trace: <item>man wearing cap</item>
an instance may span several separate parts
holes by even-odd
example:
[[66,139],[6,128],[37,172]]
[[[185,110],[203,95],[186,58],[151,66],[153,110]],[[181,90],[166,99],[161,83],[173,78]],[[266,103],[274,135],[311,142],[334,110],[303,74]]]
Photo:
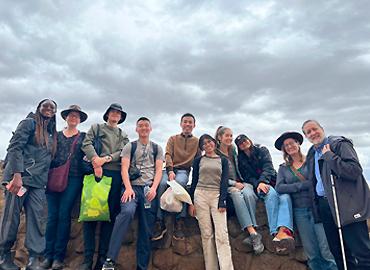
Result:
[[[123,110],[121,104],[113,103],[109,107],[104,114],[103,118],[106,123],[100,124],[94,124],[89,130],[86,135],[82,148],[86,155],[87,159],[92,162],[94,169],[94,173],[96,177],[101,177],[104,175],[112,178],[112,183],[108,198],[108,202],[111,222],[101,222],[99,237],[98,259],[93,269],[100,270],[105,259],[115,219],[120,210],[120,196],[122,184],[120,158],[120,154],[125,144],[129,142],[127,134],[120,129],[118,125],[124,122],[127,114]],[[85,250],[83,263],[80,267],[81,270],[92,269],[94,250],[95,252],[95,231],[97,222],[84,222],[83,228],[84,234],[84,246]],[[96,154],[96,149],[94,149],[93,142],[95,136],[101,137],[102,147],[100,155]]]
[[[313,144],[308,153],[306,161],[308,168],[308,180],[312,181],[315,198],[315,205],[318,210],[318,215],[322,220],[330,249],[337,263],[338,269],[344,269],[344,265],[342,257],[340,239],[338,225],[342,227],[346,258],[348,269],[370,269],[370,243],[366,221],[370,216],[370,194],[369,187],[362,173],[363,171],[352,143],[349,139],[341,136],[326,136],[323,127],[315,120],[306,120],[302,126],[302,130],[307,139]],[[333,188],[331,184],[331,175],[334,180],[340,220],[340,224],[337,224],[337,217],[334,200]]]
[[[193,136],[192,132],[195,126],[195,118],[191,113],[186,113],[181,117],[180,126],[182,130],[181,134],[174,135],[169,138],[166,147],[165,157],[166,163],[166,170],[163,174],[161,182],[158,188],[158,197],[159,199],[168,187],[167,181],[174,181],[174,180],[184,187],[188,184],[190,170],[194,159],[198,152],[198,137]],[[174,236],[175,239],[184,239],[184,223],[183,219],[186,215],[186,205],[184,202],[182,210],[176,217]],[[164,223],[163,216],[163,211],[158,204],[157,222],[155,231],[152,240],[158,240],[162,238],[167,230]]]
[[[78,130],[78,125],[87,119],[87,114],[77,105],[72,105],[67,109],[62,111],[61,116],[66,122],[66,126],[63,130],[58,132],[57,137],[57,150],[54,158],[51,163],[51,168],[56,168],[65,164],[70,157],[70,166],[68,174],[68,182],[66,188],[62,191],[58,192],[47,190],[46,196],[48,204],[48,218],[45,237],[46,239],[46,247],[44,253],[44,260],[41,264],[42,269],[49,269],[50,267],[55,270],[62,269],[70,234],[71,218],[72,209],[77,198],[81,194],[83,178],[83,172],[81,167],[84,154],[81,148],[82,143],[85,137],[85,133]],[[48,180],[53,182],[53,179]]]

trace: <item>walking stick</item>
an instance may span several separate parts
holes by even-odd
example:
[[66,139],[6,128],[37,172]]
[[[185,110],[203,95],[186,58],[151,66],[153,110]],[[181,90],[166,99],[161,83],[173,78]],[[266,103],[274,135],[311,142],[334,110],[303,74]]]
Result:
[[333,193],[334,203],[335,212],[339,235],[341,247],[342,256],[344,268],[344,270],[347,270],[346,256],[345,255],[344,244],[342,231],[339,213],[338,203],[337,201],[336,190],[334,180],[334,178],[332,174],[330,175],[331,179],[332,193]]

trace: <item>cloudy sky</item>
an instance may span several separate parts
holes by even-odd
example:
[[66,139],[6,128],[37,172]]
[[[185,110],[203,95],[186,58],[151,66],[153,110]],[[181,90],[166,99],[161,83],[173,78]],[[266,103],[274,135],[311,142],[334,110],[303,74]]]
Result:
[[[368,179],[370,179],[370,25],[370,3],[366,1],[282,1],[233,1],[169,0],[147,1],[131,0],[88,1],[4,0],[0,2],[0,120],[0,156],[4,157],[11,132],[29,111],[33,111],[40,100],[48,96],[56,101],[60,110],[77,102],[89,115],[89,120],[80,127],[84,131],[93,123],[102,121],[103,112],[113,102],[120,102],[128,114],[127,120],[122,126],[131,139],[135,138],[134,124],[138,117],[144,115],[152,119],[153,125],[152,139],[164,146],[169,136],[179,132],[179,117],[186,112],[192,112],[197,118],[196,136],[205,132],[213,134],[219,124],[231,127],[235,135],[246,132],[254,141],[268,146],[276,166],[282,161],[281,154],[272,147],[275,140],[285,130],[299,130],[303,121],[311,117],[322,122],[328,134],[345,135],[353,140]],[[59,130],[65,125],[58,113]],[[303,147],[306,152],[309,145],[306,141]]]

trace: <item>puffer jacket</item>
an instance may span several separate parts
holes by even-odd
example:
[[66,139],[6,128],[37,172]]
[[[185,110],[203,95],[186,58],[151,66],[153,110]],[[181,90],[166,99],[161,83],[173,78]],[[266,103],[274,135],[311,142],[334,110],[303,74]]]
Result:
[[22,177],[23,185],[38,188],[46,188],[49,167],[52,157],[51,152],[53,141],[53,135],[52,133],[54,122],[49,122],[47,129],[49,136],[48,142],[49,147],[36,145],[35,136],[36,123],[34,114],[30,113],[27,118],[21,121],[17,127],[11,139],[8,147],[5,167],[2,181],[2,185],[7,185],[12,180],[14,173],[21,173]]
[[271,156],[268,149],[264,146],[263,146],[257,144],[252,146],[251,157],[247,156],[244,152],[238,149],[238,167],[241,175],[244,182],[252,184],[256,191],[258,185],[262,182],[267,184],[274,185],[276,178],[277,174],[273,166]]
[[[328,140],[331,150],[322,155],[319,161],[320,172],[324,188],[331,211],[336,223],[334,201],[331,182],[331,173],[334,179],[341,225],[347,225],[355,222],[367,220],[370,216],[370,192],[369,187],[362,173],[362,169],[352,143],[349,139],[339,136],[329,136]],[[317,182],[315,174],[314,160],[315,150],[312,145],[308,153],[306,161],[308,165],[308,180],[312,181],[314,191]],[[314,204],[317,209],[317,197],[313,196],[315,199]]]

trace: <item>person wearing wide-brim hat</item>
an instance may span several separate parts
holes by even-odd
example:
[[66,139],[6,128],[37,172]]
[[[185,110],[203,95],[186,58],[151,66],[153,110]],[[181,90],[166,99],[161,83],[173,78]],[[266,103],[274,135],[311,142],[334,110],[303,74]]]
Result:
[[[61,116],[66,122],[66,127],[57,133],[57,150],[50,167],[55,168],[65,164],[70,156],[70,166],[68,174],[68,182],[64,190],[54,190],[49,184],[46,195],[48,204],[48,216],[45,236],[46,240],[46,244],[44,252],[44,260],[41,264],[42,269],[63,269],[65,256],[69,239],[71,222],[71,212],[74,204],[77,198],[81,193],[83,180],[82,163],[84,155],[81,146],[86,134],[78,130],[78,125],[82,122],[86,121],[88,115],[77,105],[71,105],[61,112]],[[50,177],[49,181],[54,180]]]
[[122,106],[120,104],[116,103],[112,103],[106,111],[103,116],[104,121],[107,122],[108,120],[108,116],[110,111],[114,110],[119,112],[121,113],[121,117],[119,121],[118,120],[118,124],[120,124],[124,122],[126,118],[127,114],[124,110],[123,112]]
[[80,117],[80,123],[81,123],[87,120],[88,116],[85,112],[82,111],[80,106],[76,105],[70,105],[69,108],[62,111],[61,112],[61,116],[65,121],[70,112],[75,112],[79,113]]
[[[107,109],[103,116],[105,123],[92,125],[87,133],[84,141],[82,147],[87,159],[92,162],[94,169],[94,173],[96,177],[101,177],[106,176],[112,178],[111,188],[109,192],[108,201],[111,222],[101,222],[99,244],[98,257],[94,269],[101,269],[106,258],[110,237],[113,227],[113,223],[120,210],[120,203],[122,182],[121,173],[120,155],[123,148],[129,141],[126,133],[117,126],[124,122],[127,114],[119,103],[112,103]],[[95,234],[96,222],[92,221],[90,222],[84,222],[84,262],[79,268],[80,270],[92,268],[95,249]],[[101,141],[101,150],[98,154],[93,144],[95,136],[99,136]]]
[[284,163],[280,165],[277,177],[277,183],[275,189],[281,194],[288,194],[291,196],[293,209],[294,221],[299,231],[300,236],[305,253],[308,258],[308,264],[311,270],[316,270],[327,269],[336,270],[337,268],[334,258],[329,249],[329,248],[322,223],[315,223],[312,208],[312,183],[306,180],[307,171],[307,167],[305,163],[305,157],[301,151],[300,146],[303,142],[303,137],[300,133],[293,131],[282,133],[275,142],[275,148],[283,152],[284,159]]

